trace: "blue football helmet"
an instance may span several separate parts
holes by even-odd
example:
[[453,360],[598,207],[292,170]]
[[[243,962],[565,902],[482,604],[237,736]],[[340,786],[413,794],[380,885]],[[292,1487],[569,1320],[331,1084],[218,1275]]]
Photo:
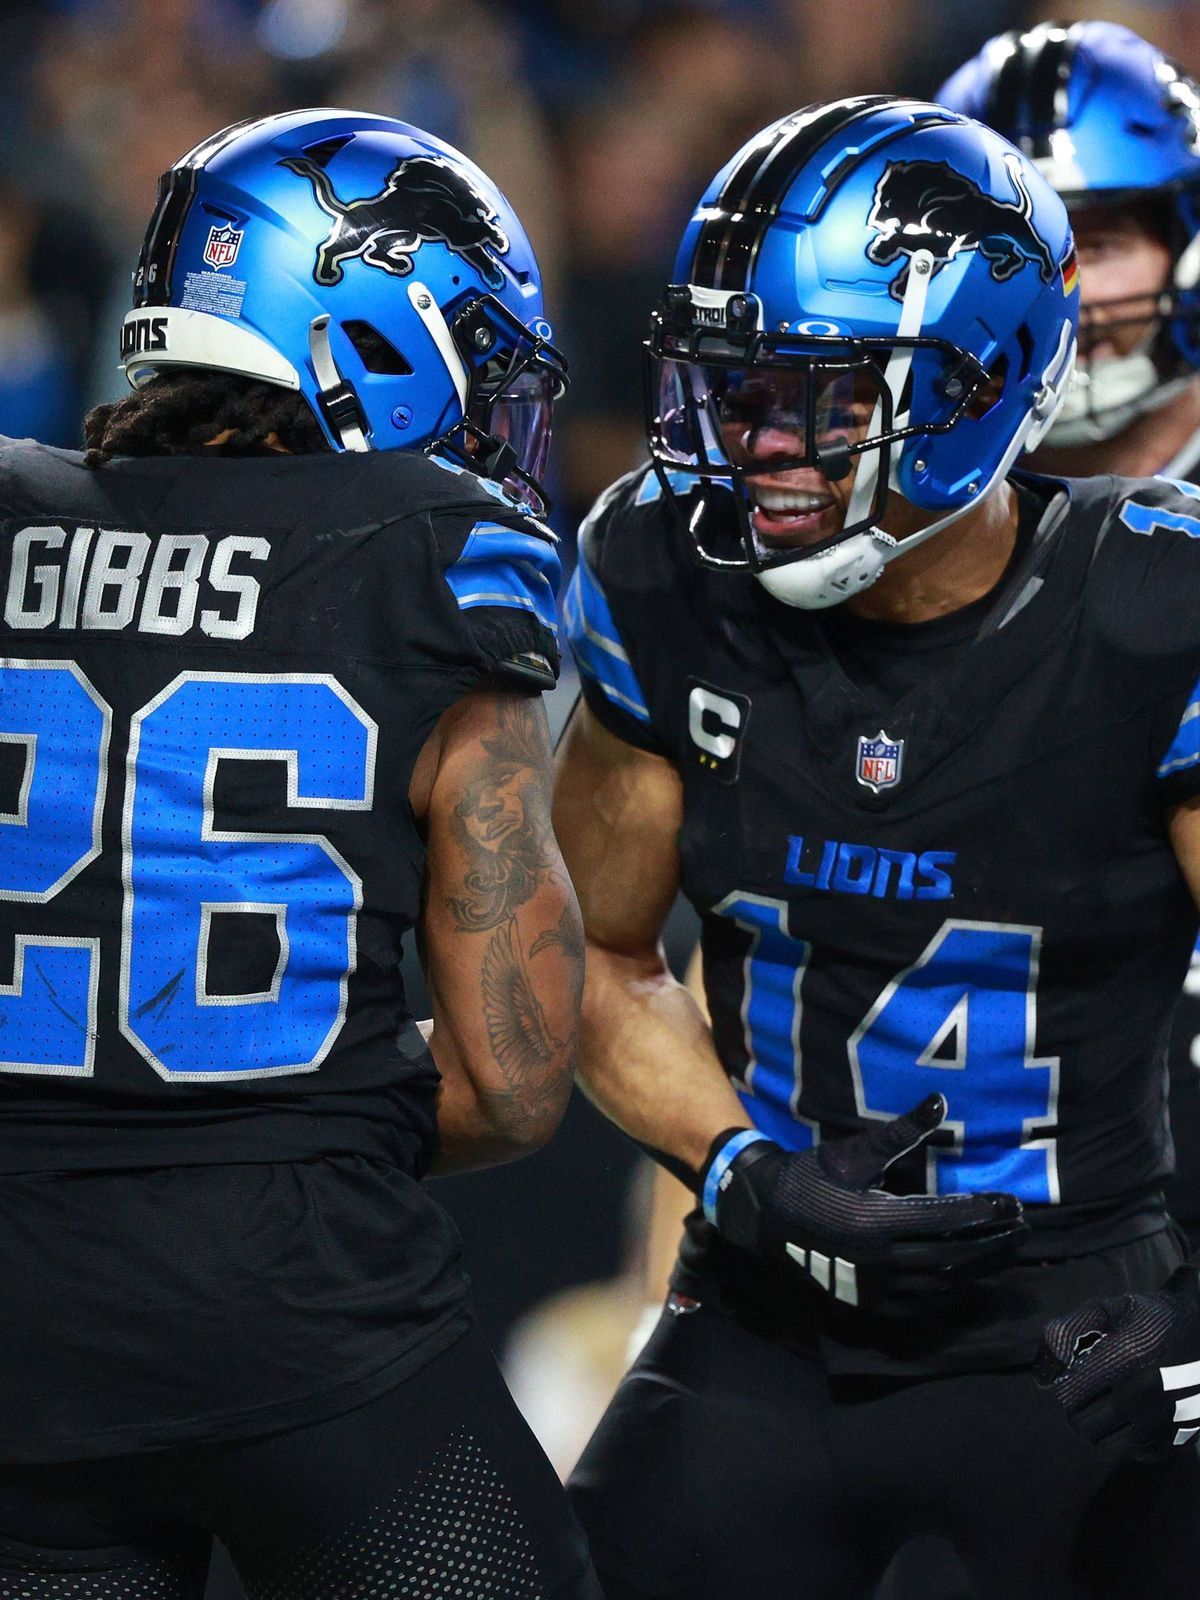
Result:
[[[749,569],[786,603],[812,608],[837,604],[878,578],[885,564],[966,513],[998,486],[1020,453],[1039,443],[1065,392],[1073,362],[1078,300],[1070,225],[1061,201],[1025,158],[992,131],[934,105],[872,95],[811,107],[780,119],[746,144],[709,185],[684,235],[672,284],[653,320],[647,368],[648,434],[655,470],[702,562]],[[841,531],[808,547],[769,551],[757,537],[750,516],[757,475],[815,466],[828,481],[845,478],[858,465]],[[803,448],[751,470],[726,449],[731,434],[747,436],[762,428],[780,429]],[[878,527],[890,489],[934,517],[920,532],[898,540]]]
[[496,481],[537,512],[547,508],[540,481],[547,457],[553,404],[566,390],[566,367],[544,318],[538,264],[517,215],[483,172],[450,146],[414,127],[385,117],[341,110],[304,110],[236,124],[198,145],[164,174],[134,279],[134,307],[122,326],[122,361],[134,387],[170,367],[214,368],[300,391],[334,450],[421,448]]
[[1200,87],[1157,49],[1125,27],[1101,20],[1045,25],[998,35],[945,83],[936,98],[1000,131],[1031,159],[1072,210],[1099,205],[1147,207],[1170,251],[1171,267],[1166,286],[1153,305],[1144,297],[1103,302],[1108,328],[1123,315],[1130,326],[1149,323],[1151,329],[1134,352],[1094,364],[1089,361],[1089,311],[1081,315],[1079,371],[1048,443],[1065,446],[1114,437],[1141,413],[1166,403],[1200,368]]

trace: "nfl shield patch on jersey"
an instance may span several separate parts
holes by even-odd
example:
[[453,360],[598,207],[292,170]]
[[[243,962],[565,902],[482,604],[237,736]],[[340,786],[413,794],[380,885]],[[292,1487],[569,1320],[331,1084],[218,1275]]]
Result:
[[900,780],[905,739],[893,739],[881,728],[875,736],[859,736],[857,747],[856,776],[858,782],[877,794],[883,790],[896,786]]

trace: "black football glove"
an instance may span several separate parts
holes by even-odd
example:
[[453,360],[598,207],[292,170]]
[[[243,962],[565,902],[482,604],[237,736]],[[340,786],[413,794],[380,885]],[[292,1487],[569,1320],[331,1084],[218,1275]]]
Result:
[[941,1124],[947,1110],[944,1098],[935,1093],[906,1115],[800,1153],[791,1152],[749,1130],[729,1129],[715,1140],[700,1178],[701,1199],[708,1218],[729,1241],[762,1258],[793,1261],[835,1300],[881,1314],[906,1315],[952,1286],[959,1275],[1004,1264],[1028,1231],[1018,1198],[1004,1193],[896,1196],[875,1187],[890,1164],[922,1143]]
[[1200,1270],[1193,1264],[1181,1267],[1161,1290],[1091,1301],[1046,1325],[1034,1370],[1038,1381],[1059,1399],[1075,1429],[1112,1460],[1132,1458],[1145,1461],[1166,1459],[1174,1447],[1188,1444],[1200,1428]]

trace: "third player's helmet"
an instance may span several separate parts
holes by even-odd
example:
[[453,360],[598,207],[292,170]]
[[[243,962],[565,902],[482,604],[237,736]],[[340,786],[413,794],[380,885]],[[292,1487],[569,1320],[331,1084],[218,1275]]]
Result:
[[[706,564],[750,568],[776,597],[807,608],[836,604],[878,577],[885,563],[977,505],[997,486],[1022,450],[1035,448],[1062,399],[1073,359],[1077,300],[1071,231],[1063,204],[1025,158],[992,131],[934,105],[872,95],[811,107],[781,119],[744,146],[709,185],[684,235],[676,268],[649,338],[648,422],[651,452],[661,483]],[[829,480],[844,478],[857,461],[857,473],[842,530],[805,549],[764,549],[749,513],[756,474],[813,465]],[[791,457],[751,471],[727,449],[732,431],[770,427],[804,442]],[[935,518],[928,527],[899,542],[878,527],[889,488]]]
[[414,127],[388,118],[341,110],[307,110],[237,124],[201,143],[164,174],[134,280],[134,310],[124,319],[122,362],[134,387],[171,366],[216,369],[297,390],[305,397],[334,450],[418,448],[444,455],[507,486],[539,510],[552,404],[566,388],[566,364],[550,342],[536,260],[515,212],[485,174],[456,150]]
[[1080,335],[1081,367],[1050,441],[1065,446],[1115,436],[1140,413],[1165,403],[1200,367],[1200,87],[1162,53],[1127,28],[1109,22],[1088,21],[1071,24],[1045,24],[995,37],[938,91],[938,100],[993,127],[1019,147],[1061,194],[1069,208],[1138,205],[1171,250],[1170,274],[1155,306],[1144,299],[1105,302],[1107,326],[1125,310],[1130,325],[1150,322],[1150,332],[1136,351],[1090,367],[1088,363],[1088,310],[1083,310]]

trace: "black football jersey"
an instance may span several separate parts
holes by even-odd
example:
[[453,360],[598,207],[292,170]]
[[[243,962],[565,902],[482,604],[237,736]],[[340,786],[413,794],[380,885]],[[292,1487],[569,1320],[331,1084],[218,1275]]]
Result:
[[209,461],[192,458],[120,459],[94,471],[76,454],[5,440],[0,456],[0,1173],[278,1160],[351,1152],[423,1171],[433,1132],[434,1067],[406,1007],[399,969],[402,940],[419,919],[425,851],[406,798],[416,756],[444,710],[481,681],[538,688],[555,682],[557,558],[552,535],[471,475],[405,452]]
[[[1175,1170],[1166,1188],[1170,1211],[1186,1229],[1192,1251],[1200,1249],[1200,943],[1194,951],[1171,1033],[1168,1053],[1170,1084],[1170,1120],[1175,1152]],[[1162,473],[1168,477],[1187,480],[1194,485],[1200,480],[1200,437],[1198,433]]]
[[1055,1253],[1080,1253],[1113,1241],[1091,1220],[1131,1215],[1169,1172],[1163,1063],[1168,1025],[1195,939],[1197,915],[1166,836],[1166,811],[1200,789],[1200,490],[1163,481],[1013,479],[1042,506],[1023,552],[985,609],[972,643],[888,702],[848,677],[830,643],[831,619],[776,603],[748,573],[717,573],[696,564],[675,528],[652,473],[619,482],[588,520],[566,610],[587,703],[612,732],[672,760],[684,782],[683,889],[701,916],[704,972],[716,1046],[758,1128],[794,1150],[906,1111],[934,1089],[947,1096],[948,1122],[896,1184],[939,1192],[1003,1190],[1017,1194]]
[[1169,1210],[1187,1232],[1191,1251],[1200,1250],[1200,947],[1199,943],[1194,951],[1178,1004],[1169,1042],[1170,1122],[1174,1151],[1174,1171],[1166,1187]]

